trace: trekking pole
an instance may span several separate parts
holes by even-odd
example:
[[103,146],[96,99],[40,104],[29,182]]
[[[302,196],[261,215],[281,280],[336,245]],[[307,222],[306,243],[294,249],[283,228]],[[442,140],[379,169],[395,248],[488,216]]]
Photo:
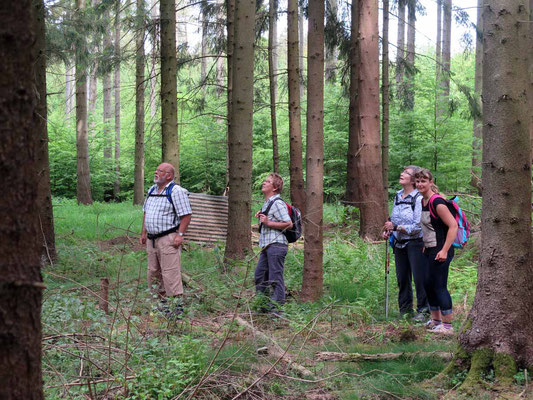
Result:
[[389,268],[390,259],[389,252],[389,240],[386,240],[385,243],[386,248],[385,253],[385,315],[386,319],[388,318],[389,304],[389,286],[388,282]]

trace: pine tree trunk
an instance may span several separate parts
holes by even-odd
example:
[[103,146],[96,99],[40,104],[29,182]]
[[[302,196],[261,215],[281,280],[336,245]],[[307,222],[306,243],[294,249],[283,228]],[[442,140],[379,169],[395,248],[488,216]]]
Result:
[[436,137],[437,127],[438,121],[439,123],[439,118],[442,112],[440,104],[440,92],[439,90],[442,77],[442,53],[441,49],[442,39],[442,0],[437,0],[437,29],[436,44],[435,63],[436,67],[435,74],[435,84],[434,117],[434,131],[433,135]]
[[225,262],[244,258],[247,252],[251,251],[251,196],[252,160],[253,94],[254,40],[255,34],[254,30],[255,12],[256,0],[235,0],[234,41],[232,59],[232,75],[233,89],[231,95],[232,103],[230,119],[229,140],[229,183],[228,218],[231,222],[228,226],[225,256]]
[[474,97],[476,102],[479,106],[479,113],[475,112],[473,120],[473,142],[472,165],[472,171],[471,184],[481,195],[481,155],[482,133],[482,119],[481,110],[482,104],[481,100],[482,82],[483,41],[483,21],[482,17],[483,3],[484,0],[478,0],[478,12],[476,28],[476,40],[475,63],[475,72]]
[[[385,200],[388,198],[388,185],[389,163],[389,98],[390,94],[389,81],[389,0],[383,0],[383,23],[382,46],[382,177],[384,186]],[[389,208],[387,204],[385,208]]]
[[323,287],[323,187],[324,169],[323,128],[324,68],[324,1],[318,0],[309,0],[308,17],[308,85],[307,108],[307,137],[306,166],[307,170],[306,183],[306,214],[304,221],[305,240],[304,245],[304,264],[301,297],[304,301],[315,301],[322,295]]
[[[529,2],[517,0],[485,0],[483,16],[484,39],[483,84],[483,151],[482,174],[483,197],[482,204],[482,234],[478,280],[475,299],[465,330],[459,337],[464,349],[475,354],[482,349],[491,353],[496,378],[501,382],[512,383],[516,368],[515,360],[520,366],[532,368],[533,364],[533,348],[531,344],[531,333],[533,329],[533,315],[529,312],[533,307],[533,287],[531,253],[531,201],[530,135],[529,130],[530,112],[524,88],[528,86],[528,58],[530,51],[528,24],[521,23],[529,19]],[[475,373],[473,359],[471,373]]]
[[359,154],[359,107],[358,103],[360,54],[359,43],[359,0],[354,0],[351,5],[351,31],[349,61],[350,62],[349,111],[349,130],[347,160],[347,178],[345,200],[348,204],[352,205],[359,206],[358,187],[359,178],[356,160]]
[[305,198],[303,172],[303,148],[301,130],[300,82],[299,59],[298,12],[298,0],[289,0],[287,20],[288,31],[287,35],[288,39],[287,57],[288,73],[289,120],[290,170],[290,194],[292,204],[301,210],[302,214],[305,215]]
[[71,116],[75,109],[75,93],[74,89],[75,85],[75,65],[69,62],[65,62],[65,114],[68,120]]
[[157,50],[159,42],[159,15],[158,0],[151,0],[151,13],[152,23],[151,40],[152,44],[151,59],[150,91],[150,113],[152,120],[155,116],[157,111],[157,92],[156,88],[157,84],[157,75],[156,70],[158,57],[159,55]]
[[277,0],[269,0],[269,28],[268,51],[269,84],[271,120],[272,145],[273,153],[273,171],[279,174],[279,157],[277,131],[276,114],[277,82],[277,19]]
[[144,136],[145,114],[144,106],[145,88],[145,52],[144,48],[145,28],[144,22],[145,4],[144,0],[136,0],[137,15],[137,19],[136,23],[137,27],[136,34],[136,109],[135,132],[134,180],[134,191],[133,204],[138,205],[143,204],[144,196],[144,179],[145,151]]
[[304,50],[305,48],[304,15],[303,6],[300,10],[298,22],[299,42],[299,62],[300,84],[300,99],[303,99],[305,94],[305,71],[304,60],[305,54]]
[[207,76],[207,60],[208,48],[207,44],[208,38],[208,26],[207,5],[207,1],[203,1],[201,7],[201,17],[202,19],[201,24],[202,28],[201,45],[201,68],[200,79],[202,87],[205,95],[205,88]]
[[386,202],[383,189],[381,157],[380,128],[379,86],[378,7],[377,0],[360,0],[359,12],[360,63],[359,74],[359,94],[358,99],[360,132],[359,137],[360,153],[356,160],[356,166],[359,178],[358,192],[360,199],[360,212],[361,216],[360,229],[360,236],[373,240],[379,239],[383,222],[388,214],[385,208]]
[[45,12],[43,0],[33,0],[33,4],[35,28],[35,42],[34,46],[35,54],[35,85],[39,95],[34,114],[35,134],[35,153],[37,177],[38,181],[36,202],[39,213],[40,230],[43,243],[41,254],[47,262],[54,262],[57,256],[56,253],[53,214],[51,197],[50,176],[48,145],[47,114],[46,74],[45,31]]
[[405,13],[406,3],[407,0],[398,0],[398,14],[397,37],[396,62],[396,74],[395,78],[396,82],[396,94],[397,98],[400,102],[402,104],[404,94],[403,93],[405,62],[405,27],[406,17]]
[[452,10],[452,0],[443,0],[443,12],[442,47],[442,77],[441,81],[442,105],[444,113],[448,108],[448,104],[450,88],[450,68],[451,46],[451,32]]
[[229,185],[230,175],[230,163],[229,156],[230,152],[229,148],[230,144],[230,132],[232,124],[231,118],[232,116],[232,104],[233,82],[233,65],[234,45],[235,29],[234,31],[235,15],[235,0],[225,0],[227,13],[226,23],[227,35],[227,86],[226,84],[227,92],[227,126],[226,149],[226,186]]
[[[103,124],[104,140],[103,153],[106,169],[111,168],[112,148],[111,121],[113,116],[111,107],[112,97],[111,67],[108,65],[103,75]],[[111,35],[104,35],[104,50],[109,54],[112,50]],[[105,19],[109,22],[109,12],[105,12]]]
[[[87,78],[86,69],[87,46],[82,33],[82,37],[78,42],[76,49],[76,113],[77,155],[77,198],[78,204],[92,204],[89,163],[88,129],[87,122]],[[76,0],[77,14],[83,13],[85,6],[85,0]]]
[[[327,82],[334,81],[336,75],[336,71],[338,58],[338,50],[336,47],[330,48],[326,44],[325,59],[325,78]],[[329,23],[337,24],[338,16],[338,4],[337,0],[326,0],[327,7],[326,12],[326,21],[332,21]]]
[[175,0],[160,0],[161,58],[161,105],[162,157],[162,161],[172,164],[176,170],[176,175],[175,180],[179,183],[179,146],[177,130],[177,69],[176,46],[176,23]]
[[14,2],[0,2],[2,21],[0,28],[0,120],[1,141],[0,145],[2,180],[5,189],[2,197],[0,241],[0,336],[2,343],[0,349],[0,398],[8,400],[26,399],[31,400],[43,400],[41,364],[41,327],[40,316],[43,284],[40,272],[40,260],[42,252],[42,245],[38,211],[39,207],[37,199],[38,183],[34,152],[36,140],[40,140],[41,123],[36,117],[38,100],[35,87],[36,39],[34,28],[36,23],[32,14],[32,0],[22,0]]
[[[94,112],[96,111],[97,95],[97,80],[98,60],[94,58],[91,62],[89,77],[89,83],[88,106],[88,115],[90,119],[89,124],[89,131],[92,137],[95,132],[95,127]],[[90,51],[93,54],[98,54],[99,51],[97,43],[94,43]],[[91,0],[91,6],[93,10],[97,7],[98,0]]]
[[408,17],[407,40],[407,50],[406,54],[407,74],[405,85],[404,101],[405,103],[404,108],[407,110],[414,110],[415,95],[414,90],[415,66],[415,51],[416,21],[416,0],[408,0]]
[[116,201],[120,193],[120,136],[121,132],[120,99],[120,92],[121,84],[120,69],[121,45],[120,40],[121,36],[120,19],[120,10],[121,4],[120,0],[117,0],[115,6],[116,6],[115,11],[114,36],[115,36],[114,43],[115,64],[114,75],[115,118],[115,177],[113,191],[113,197]]

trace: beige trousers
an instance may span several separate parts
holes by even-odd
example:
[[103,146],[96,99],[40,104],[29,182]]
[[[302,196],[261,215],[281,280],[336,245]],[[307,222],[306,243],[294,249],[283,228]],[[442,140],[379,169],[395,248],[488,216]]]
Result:
[[181,245],[178,249],[173,245],[174,239],[177,233],[172,233],[154,240],[147,239],[148,269],[147,274],[148,285],[152,291],[162,296],[177,296],[183,294],[183,289],[180,260],[181,254]]

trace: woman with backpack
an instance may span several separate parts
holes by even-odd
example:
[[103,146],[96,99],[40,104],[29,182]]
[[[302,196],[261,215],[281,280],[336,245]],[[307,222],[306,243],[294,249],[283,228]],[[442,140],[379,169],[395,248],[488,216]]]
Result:
[[423,169],[415,174],[416,186],[422,197],[422,213],[421,218],[424,246],[424,254],[428,261],[428,272],[425,282],[425,288],[430,308],[431,318],[426,325],[430,332],[435,333],[449,335],[454,333],[452,325],[452,301],[447,286],[449,266],[454,256],[453,244],[459,227],[453,214],[455,210],[446,199],[439,194],[438,187],[434,184],[432,173],[427,169]]
[[399,182],[402,187],[395,195],[391,218],[384,224],[384,238],[394,235],[391,243],[394,252],[398,290],[398,300],[399,310],[402,315],[413,315],[413,296],[412,281],[414,280],[416,292],[416,313],[412,320],[419,322],[425,322],[429,313],[429,308],[424,287],[425,278],[427,274],[427,261],[422,252],[423,245],[422,232],[420,221],[421,213],[421,195],[415,187],[415,173],[419,171],[420,167],[411,165],[404,168],[399,178]]

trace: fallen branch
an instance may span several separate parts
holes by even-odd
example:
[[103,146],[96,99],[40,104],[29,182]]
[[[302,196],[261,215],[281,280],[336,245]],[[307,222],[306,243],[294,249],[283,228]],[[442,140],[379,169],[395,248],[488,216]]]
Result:
[[239,317],[236,317],[235,320],[239,325],[252,332],[257,337],[261,338],[261,339],[270,343],[269,349],[268,353],[275,357],[275,358],[279,358],[288,364],[289,367],[297,371],[301,376],[308,377],[314,377],[313,373],[306,368],[299,364],[293,361],[289,356],[286,351],[281,348],[274,340],[271,336],[268,335],[254,327],[249,323],[245,320]]
[[80,386],[84,386],[90,384],[101,383],[117,381],[121,379],[131,380],[137,377],[135,376],[127,376],[120,378],[116,377],[101,379],[94,380],[90,381],[82,382],[79,380],[69,383],[65,383],[61,385],[56,385],[46,386],[47,390],[48,388],[65,387]]
[[352,353],[330,352],[317,352],[316,354],[317,360],[324,361],[346,361],[350,362],[367,361],[385,361],[397,359],[404,357],[413,357],[417,356],[436,357],[448,361],[452,359],[453,353],[438,351],[433,352],[424,352],[404,353],[406,352],[398,353],[382,353],[374,354]]

